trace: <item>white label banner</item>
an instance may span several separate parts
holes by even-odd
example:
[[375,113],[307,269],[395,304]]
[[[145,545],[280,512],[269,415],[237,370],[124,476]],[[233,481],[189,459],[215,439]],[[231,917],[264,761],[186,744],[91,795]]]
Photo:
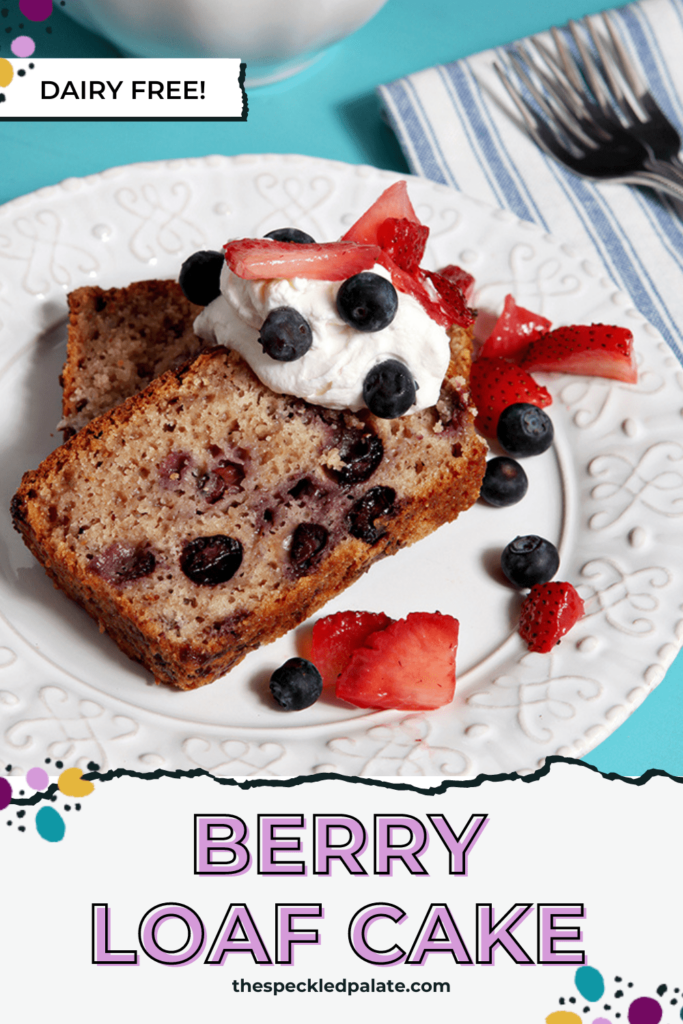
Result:
[[70,1024],[93,1016],[102,1024],[153,1016],[168,1021],[205,1020],[366,1021],[379,1015],[400,1024],[426,1018],[474,1024],[674,1024],[682,1018],[680,842],[683,801],[682,781],[660,776],[646,782],[607,778],[581,764],[560,761],[532,782],[511,776],[468,785],[445,783],[425,792],[407,785],[337,779],[239,783],[207,776],[143,779],[94,775],[92,792],[74,768],[39,797],[31,794],[31,776],[2,780],[7,803],[0,833],[0,954],[5,982],[2,1005],[12,1020],[30,997],[31,1019]]
[[0,118],[7,120],[53,119],[70,120],[161,120],[247,120],[247,99],[243,85],[245,65],[237,58],[195,58],[21,59],[3,60],[1,92],[5,100],[0,105]]

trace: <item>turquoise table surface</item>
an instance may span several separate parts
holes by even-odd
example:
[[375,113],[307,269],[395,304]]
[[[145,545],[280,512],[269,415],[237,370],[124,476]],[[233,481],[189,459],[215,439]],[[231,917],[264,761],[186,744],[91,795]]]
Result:
[[[0,122],[0,203],[68,177],[90,174],[114,165],[140,161],[203,155],[276,152],[305,154],[404,172],[408,169],[394,136],[381,119],[375,86],[440,62],[450,61],[605,8],[598,0],[527,0],[523,5],[504,0],[480,0],[475,4],[452,0],[392,0],[357,33],[328,51],[314,66],[287,81],[249,91],[249,115],[246,123]],[[683,656],[679,656],[662,683],[618,730],[584,759],[603,771],[635,776],[654,767],[683,777]],[[71,22],[56,1],[54,13],[46,22],[23,25],[36,41],[35,57],[117,57],[115,47]],[[11,58],[9,30],[20,20],[17,0],[0,0],[0,57]]]

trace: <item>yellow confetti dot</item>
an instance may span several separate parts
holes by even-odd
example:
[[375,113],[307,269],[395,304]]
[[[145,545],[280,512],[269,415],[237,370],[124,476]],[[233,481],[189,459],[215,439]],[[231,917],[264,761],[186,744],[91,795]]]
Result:
[[573,1012],[561,1010],[551,1013],[546,1019],[546,1024],[582,1024],[582,1018]]
[[0,58],[0,87],[5,87],[9,85],[14,77],[14,73],[12,65],[6,58]]
[[92,782],[83,779],[81,769],[75,767],[64,770],[58,778],[58,788],[64,795],[74,797],[84,797],[92,793],[94,786]]

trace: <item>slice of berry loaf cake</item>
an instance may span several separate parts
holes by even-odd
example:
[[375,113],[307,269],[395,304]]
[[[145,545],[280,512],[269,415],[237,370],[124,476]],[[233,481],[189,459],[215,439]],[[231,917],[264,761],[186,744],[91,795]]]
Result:
[[206,347],[194,332],[193,324],[202,307],[188,301],[177,282],[169,280],[150,280],[107,290],[92,286],[79,288],[68,296],[69,316],[66,360],[60,379],[63,388],[61,429],[66,439],[91,420],[141,390],[152,380],[167,370],[179,367]]
[[379,419],[366,410],[357,414],[326,409],[267,389],[237,353],[218,348],[200,354],[189,366],[165,373],[137,395],[92,421],[24,478],[12,504],[13,523],[59,588],[83,605],[128,655],[145,665],[158,681],[189,689],[211,682],[241,660],[248,652],[290,630],[365,572],[376,560],[422,538],[475,502],[485,467],[485,446],[475,433],[467,386],[462,374],[469,360],[470,333],[457,327],[450,332],[453,358],[436,406],[398,419]]

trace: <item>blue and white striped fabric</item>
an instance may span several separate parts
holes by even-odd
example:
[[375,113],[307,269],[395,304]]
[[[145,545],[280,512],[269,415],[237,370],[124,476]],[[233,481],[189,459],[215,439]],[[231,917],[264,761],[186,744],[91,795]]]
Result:
[[[642,314],[661,332],[681,360],[683,349],[683,204],[645,189],[606,183],[596,184],[574,174],[546,155],[524,133],[513,114],[514,109],[492,66],[499,51],[492,50],[449,64],[428,69],[379,88],[381,99],[413,172],[458,189],[540,225],[560,239],[584,250],[586,257],[600,260],[616,283],[630,295]],[[683,0],[645,0],[613,12],[613,21],[659,103],[680,132],[683,128]]]

